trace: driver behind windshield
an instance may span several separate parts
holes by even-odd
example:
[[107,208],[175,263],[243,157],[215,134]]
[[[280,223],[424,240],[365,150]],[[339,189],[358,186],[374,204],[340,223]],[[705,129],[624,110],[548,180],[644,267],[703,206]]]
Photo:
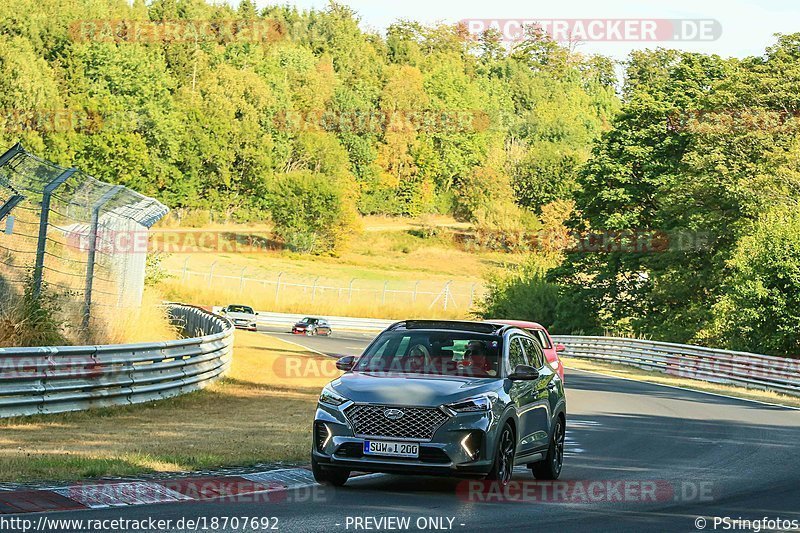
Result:
[[464,353],[464,356],[460,364],[466,372],[476,377],[493,377],[497,375],[496,364],[497,358],[490,358],[486,345],[484,341],[472,340],[467,344],[467,348]]

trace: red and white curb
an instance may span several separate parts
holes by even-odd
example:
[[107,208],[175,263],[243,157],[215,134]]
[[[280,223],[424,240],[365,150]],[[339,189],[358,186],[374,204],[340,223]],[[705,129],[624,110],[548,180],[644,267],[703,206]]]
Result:
[[267,471],[231,476],[196,476],[171,479],[139,481],[102,481],[78,483],[72,485],[33,490],[5,491],[0,492],[0,514],[13,514],[116,507],[161,503],[224,500],[235,502],[273,503],[291,501],[287,492],[293,489],[317,486],[310,471],[304,468],[294,468]]

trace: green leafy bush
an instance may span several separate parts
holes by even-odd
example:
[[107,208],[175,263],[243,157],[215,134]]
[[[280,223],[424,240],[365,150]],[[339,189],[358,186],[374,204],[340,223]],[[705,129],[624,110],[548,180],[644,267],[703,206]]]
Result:
[[64,303],[69,300],[68,295],[52,292],[44,282],[39,297],[35,297],[32,278],[28,279],[22,294],[15,294],[10,287],[4,286],[0,295],[2,302],[0,306],[0,346],[53,346],[70,344],[66,336],[67,328],[67,322],[64,317]]
[[355,228],[356,215],[351,192],[338,180],[334,180],[324,175],[308,171],[295,171],[279,177],[272,186],[268,202],[276,233],[292,251],[307,253],[320,253],[332,251],[345,245]]
[[537,260],[530,260],[517,269],[506,272],[494,273],[488,278],[487,295],[480,305],[478,313],[482,318],[500,318],[537,321],[549,329],[554,325],[556,317],[556,311],[559,299],[559,286],[546,280],[546,270]]

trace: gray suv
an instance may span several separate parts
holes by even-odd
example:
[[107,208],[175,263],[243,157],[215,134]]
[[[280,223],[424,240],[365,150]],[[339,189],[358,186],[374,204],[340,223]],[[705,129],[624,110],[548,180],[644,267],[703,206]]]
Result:
[[481,322],[409,320],[393,324],[373,340],[361,357],[347,356],[339,359],[336,366],[346,373],[325,386],[320,396],[313,426],[312,470],[317,482],[342,486],[352,471],[483,477],[507,485],[515,464],[526,464],[538,479],[557,479],[562,469],[566,421],[566,406],[563,382],[547,361],[537,341],[527,332],[514,326]]

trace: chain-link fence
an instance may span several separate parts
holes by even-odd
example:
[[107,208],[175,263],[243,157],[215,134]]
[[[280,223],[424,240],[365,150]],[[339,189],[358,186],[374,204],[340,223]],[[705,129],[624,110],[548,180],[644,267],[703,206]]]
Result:
[[20,296],[26,289],[37,299],[45,289],[64,296],[61,311],[68,315],[84,329],[88,327],[90,318],[96,309],[138,307],[141,303],[144,284],[148,229],[169,211],[159,202],[120,185],[114,185],[100,181],[75,168],[64,168],[28,153],[19,143],[0,156],[0,283],[0,294],[6,298]]
[[248,302],[264,310],[283,309],[282,303],[306,302],[311,310],[317,304],[334,303],[335,307],[344,310],[351,306],[370,308],[388,306],[407,309],[415,309],[422,313],[433,311],[469,312],[485,295],[486,290],[483,284],[465,281],[445,280],[386,280],[355,278],[344,280],[331,279],[324,276],[308,277],[279,272],[269,276],[258,277],[248,273],[247,268],[235,267],[214,263],[205,269],[190,268],[188,257],[182,269],[167,269],[170,276],[186,286],[209,287],[233,299],[230,303]]

